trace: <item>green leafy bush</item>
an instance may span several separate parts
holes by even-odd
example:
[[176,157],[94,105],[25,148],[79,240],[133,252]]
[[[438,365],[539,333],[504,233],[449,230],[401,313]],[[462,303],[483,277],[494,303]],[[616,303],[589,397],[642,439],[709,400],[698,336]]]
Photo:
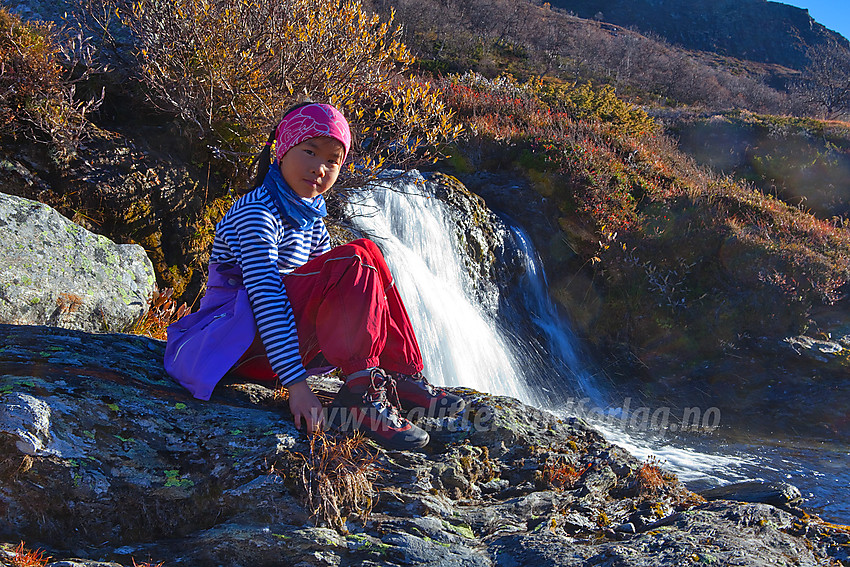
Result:
[[578,86],[574,83],[560,85],[540,82],[537,91],[543,101],[554,107],[562,106],[578,120],[600,120],[610,124],[625,134],[632,135],[657,131],[658,127],[645,111],[628,103],[617,97],[615,88],[609,84],[595,89],[590,82]]

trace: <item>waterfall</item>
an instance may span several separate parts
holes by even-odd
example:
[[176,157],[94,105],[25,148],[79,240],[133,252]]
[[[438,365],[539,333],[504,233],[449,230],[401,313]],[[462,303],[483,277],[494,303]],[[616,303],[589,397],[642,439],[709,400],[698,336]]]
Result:
[[[596,387],[594,376],[585,368],[574,335],[549,298],[548,285],[539,259],[526,233],[507,218],[503,219],[504,260],[520,274],[510,286],[499,289],[483,286],[484,294],[496,294],[482,298],[482,286],[467,273],[465,258],[454,232],[453,209],[429,193],[422,177],[415,171],[395,180],[376,183],[348,206],[356,230],[379,243],[385,254],[418,336],[428,377],[439,385],[462,386],[497,395],[508,395],[564,417],[582,415],[609,440],[639,458],[658,457],[685,482],[696,489],[734,481],[765,478],[774,481],[794,478],[801,488],[818,494],[815,502],[843,521],[849,512],[842,497],[847,476],[829,471],[837,484],[825,490],[810,479],[825,475],[820,460],[825,450],[813,451],[814,457],[800,457],[798,449],[771,448],[775,456],[757,457],[765,453],[765,447],[731,446],[710,437],[677,436],[632,430],[624,425],[628,416],[624,409],[609,406],[615,393]],[[577,412],[576,400],[598,406],[599,411]],[[833,458],[840,463],[839,451]]]
[[[514,227],[508,240],[524,265],[525,274],[516,293],[520,306],[507,297],[481,302],[475,283],[465,268],[463,253],[452,229],[451,208],[428,192],[419,172],[410,172],[399,179],[375,183],[349,203],[349,213],[357,230],[381,246],[408,311],[422,351],[426,374],[435,384],[467,387],[494,394],[511,396],[538,407],[551,407],[564,398],[557,392],[596,394],[587,375],[582,371],[572,343],[573,337],[558,321],[556,310],[549,300],[539,262],[524,233]],[[486,305],[502,305],[502,309],[493,310]]]
[[595,380],[582,361],[576,348],[577,340],[571,329],[550,298],[548,291],[548,285],[541,261],[527,234],[521,227],[506,218],[510,245],[522,265],[522,275],[518,284],[502,306],[511,327],[524,330],[524,337],[519,337],[517,346],[529,360],[533,360],[558,376],[559,380],[546,379],[546,373],[533,373],[529,378],[539,391],[545,393],[550,408],[563,406],[568,398],[574,396],[585,396],[595,403],[600,405],[605,397],[595,384]]

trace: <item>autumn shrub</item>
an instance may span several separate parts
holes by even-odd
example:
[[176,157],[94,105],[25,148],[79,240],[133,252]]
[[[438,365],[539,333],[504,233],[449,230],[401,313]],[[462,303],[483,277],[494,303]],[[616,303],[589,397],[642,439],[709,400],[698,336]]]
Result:
[[560,84],[538,81],[536,90],[542,100],[553,107],[562,107],[578,120],[599,120],[611,125],[619,131],[629,135],[638,135],[643,133],[656,131],[658,127],[652,118],[642,109],[626,102],[617,96],[615,89],[612,85],[602,85],[596,89],[590,81],[579,85],[575,83]]
[[91,98],[79,97],[76,91],[77,83],[86,78],[91,70],[91,46],[81,33],[66,35],[60,34],[53,24],[40,22],[25,22],[5,8],[0,8],[0,133],[15,137],[22,136],[48,142],[57,163],[66,164],[75,154],[90,128],[87,116],[101,105],[102,96]]
[[433,86],[406,74],[413,59],[391,17],[384,20],[365,11],[358,0],[346,0],[336,3],[307,0],[268,2],[257,0],[179,0],[172,2],[137,0],[130,7],[117,3],[125,24],[135,36],[141,78],[156,106],[180,116],[215,152],[237,164],[256,153],[283,111],[303,95],[338,106],[350,121],[356,142],[346,177],[350,184],[369,177],[385,165],[408,166],[433,161],[439,145],[458,134],[450,112]]
[[559,490],[568,489],[572,489],[581,479],[584,474],[592,467],[592,463],[588,463],[582,467],[577,467],[570,463],[568,459],[562,455],[548,458],[541,468],[541,474],[540,479],[543,485]]
[[[470,73],[446,78],[440,87],[466,129],[464,152],[478,161],[466,168],[509,169],[527,176],[533,187],[557,207],[557,221],[573,254],[568,265],[551,266],[553,296],[594,327],[582,330],[592,337],[628,343],[638,361],[650,344],[668,344],[667,352],[691,351],[692,356],[706,356],[745,333],[762,333],[768,328],[777,333],[800,332],[813,305],[834,303],[842,297],[850,277],[850,233],[838,223],[820,220],[748,185],[708,170],[680,152],[674,141],[661,134],[636,111],[629,119],[629,106],[612,102],[610,90],[591,91],[589,86],[548,88],[538,82],[521,83],[502,77],[495,80]],[[576,306],[587,294],[569,289],[576,271],[585,269],[604,292],[605,301],[587,318]],[[620,121],[611,117],[611,108],[626,112]]]
[[635,481],[638,494],[645,497],[656,497],[668,488],[676,486],[678,482],[676,475],[667,472],[662,469],[661,463],[657,458],[650,456],[639,466],[635,472]]
[[[614,94],[606,89],[591,97],[592,87],[582,86],[571,101],[568,87],[555,89],[544,87],[538,82],[518,83],[510,77],[500,77],[493,81],[471,72],[461,76],[451,76],[442,84],[447,100],[457,112],[466,129],[479,139],[492,139],[500,145],[495,149],[501,163],[509,162],[512,151],[515,164],[525,167],[531,178],[541,180],[539,186],[548,197],[555,191],[564,202],[565,210],[585,215],[595,224],[600,233],[609,235],[627,228],[634,223],[637,214],[635,194],[653,190],[657,182],[655,172],[640,173],[626,166],[619,154],[624,150],[610,141],[626,138],[642,119],[645,129],[651,129],[651,122],[633,111],[633,118],[623,124],[605,122],[605,113],[616,107],[627,116],[630,111],[627,104],[599,104]],[[561,176],[561,188],[547,190],[545,180],[547,176]],[[541,98],[541,92],[550,100],[551,104]]]
[[4,8],[0,8],[0,77],[0,123],[6,131],[20,126],[16,122],[16,116],[26,111],[31,102],[57,86],[61,82],[62,71],[57,61],[58,47],[54,40],[51,24],[37,22],[28,24]]

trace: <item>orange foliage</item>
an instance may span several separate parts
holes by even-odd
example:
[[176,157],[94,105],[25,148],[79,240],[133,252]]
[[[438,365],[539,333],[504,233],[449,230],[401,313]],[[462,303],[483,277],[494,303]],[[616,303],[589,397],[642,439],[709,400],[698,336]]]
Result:
[[587,464],[578,470],[568,463],[564,457],[559,457],[545,463],[542,470],[543,480],[545,483],[557,489],[569,489],[575,486],[582,476],[592,467],[592,463]]
[[26,549],[22,540],[17,547],[13,550],[14,555],[10,559],[12,567],[44,567],[50,561],[51,557],[44,555],[44,551],[40,549],[34,551]]
[[646,461],[639,467],[636,474],[637,478],[637,485],[639,494],[646,496],[655,496],[662,492],[665,488],[673,485],[677,482],[677,478],[674,474],[665,472],[660,466],[660,461],[654,457],[648,457]]
[[61,68],[57,62],[59,48],[54,38],[52,24],[39,22],[26,23],[5,8],[0,8],[0,129],[14,128],[17,113],[23,112],[26,105],[36,98],[55,89],[61,80]]
[[[55,159],[60,163],[66,162],[75,155],[78,147],[89,131],[88,114],[98,108],[104,95],[87,100],[79,100],[74,85],[92,72],[91,59],[92,52],[87,39],[81,35],[61,40],[51,23],[25,22],[4,8],[0,8],[0,133],[22,134],[40,141],[43,136],[33,136],[34,131],[47,136]],[[79,63],[84,69],[82,76],[72,80],[68,69],[72,69]]]
[[148,301],[150,306],[146,314],[138,319],[129,330],[134,334],[143,335],[162,340],[167,340],[167,327],[185,315],[190,313],[191,309],[184,303],[178,307],[176,301],[172,298],[174,291],[171,287],[161,291],[155,289]]

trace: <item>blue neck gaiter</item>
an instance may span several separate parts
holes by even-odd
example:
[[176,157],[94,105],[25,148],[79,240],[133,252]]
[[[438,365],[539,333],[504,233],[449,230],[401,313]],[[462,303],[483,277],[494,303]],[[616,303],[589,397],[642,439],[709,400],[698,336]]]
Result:
[[263,184],[276,204],[280,216],[294,226],[303,230],[310,227],[317,219],[325,217],[327,213],[325,201],[322,195],[312,198],[302,198],[293,191],[283,178],[277,160],[270,167]]

